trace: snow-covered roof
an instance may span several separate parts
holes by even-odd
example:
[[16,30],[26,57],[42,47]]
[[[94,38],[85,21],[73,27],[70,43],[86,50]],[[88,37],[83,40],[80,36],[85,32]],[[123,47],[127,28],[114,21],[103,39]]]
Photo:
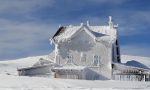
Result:
[[111,36],[116,36],[116,29],[114,28],[109,27],[111,26],[88,26],[90,30],[91,30],[98,33],[105,34]]
[[[60,67],[58,64],[48,61],[43,60],[42,62],[40,59],[40,61],[36,63],[32,66],[31,67],[19,68],[16,70],[20,71],[25,70],[29,70],[38,68],[49,67]],[[38,63],[39,63],[39,64],[38,65]]]
[[114,41],[114,39],[115,41],[117,36],[117,32],[116,28],[108,26],[93,26],[81,24],[80,26],[72,26],[60,27],[60,28],[53,37],[54,42],[63,42],[69,40],[76,35],[81,31],[84,30],[92,37],[97,41],[106,41],[110,43]]
[[52,64],[54,63],[52,61],[41,58],[40,57],[39,61],[38,61],[32,66],[39,66]]
[[35,66],[23,68],[18,68],[17,71],[29,70],[39,68],[50,66],[52,65],[43,65],[41,66]]

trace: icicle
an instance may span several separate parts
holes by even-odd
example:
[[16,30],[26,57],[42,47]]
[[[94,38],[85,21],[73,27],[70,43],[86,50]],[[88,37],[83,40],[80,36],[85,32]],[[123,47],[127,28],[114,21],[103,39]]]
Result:
[[53,43],[53,40],[51,38],[50,40],[50,45],[54,44]]

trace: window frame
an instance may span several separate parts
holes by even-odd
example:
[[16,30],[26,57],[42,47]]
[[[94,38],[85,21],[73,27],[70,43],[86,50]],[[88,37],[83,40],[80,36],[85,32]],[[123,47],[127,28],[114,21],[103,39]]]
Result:
[[94,55],[93,58],[93,66],[100,66],[101,60],[100,62],[101,58],[101,57],[97,55]]
[[67,58],[67,64],[69,64],[73,63],[73,56],[72,55],[68,55]]
[[81,53],[80,58],[80,62],[86,62],[87,61],[87,57],[85,56],[88,56],[84,53]]

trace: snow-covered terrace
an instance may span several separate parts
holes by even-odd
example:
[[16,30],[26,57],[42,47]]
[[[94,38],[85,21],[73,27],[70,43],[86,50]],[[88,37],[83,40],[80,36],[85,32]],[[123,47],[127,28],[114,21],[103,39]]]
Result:
[[150,74],[150,69],[140,68],[141,67],[128,66],[123,64],[117,63],[113,63],[114,67],[113,65],[114,73],[125,74]]

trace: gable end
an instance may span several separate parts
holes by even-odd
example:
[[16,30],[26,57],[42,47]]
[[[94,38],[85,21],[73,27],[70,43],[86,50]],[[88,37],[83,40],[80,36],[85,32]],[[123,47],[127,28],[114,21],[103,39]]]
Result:
[[58,30],[54,35],[52,38],[54,39],[54,37],[59,35],[65,31],[65,27],[61,26]]

